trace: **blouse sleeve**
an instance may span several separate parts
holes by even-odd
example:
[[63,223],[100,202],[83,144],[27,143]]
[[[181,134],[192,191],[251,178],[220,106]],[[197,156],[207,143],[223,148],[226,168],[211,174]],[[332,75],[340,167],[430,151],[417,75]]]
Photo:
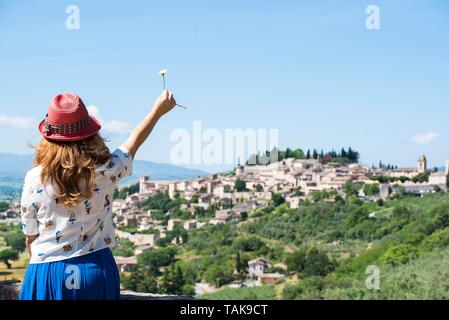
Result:
[[129,176],[132,174],[133,164],[133,160],[128,150],[122,146],[121,146],[112,153],[112,157],[110,165],[108,166],[111,171],[110,175],[113,182],[117,182],[124,178]]
[[34,185],[28,174],[26,175],[21,200],[21,219],[23,231],[25,235],[35,235],[39,234],[38,225],[37,214],[40,208],[40,204],[36,195],[42,192],[38,185]]

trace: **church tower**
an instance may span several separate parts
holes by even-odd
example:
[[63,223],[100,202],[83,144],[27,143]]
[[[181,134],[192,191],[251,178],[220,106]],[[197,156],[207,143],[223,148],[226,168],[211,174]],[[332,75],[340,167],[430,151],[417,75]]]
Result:
[[236,167],[235,168],[235,172],[237,176],[239,176],[243,174],[244,167],[240,164],[240,156],[238,159],[238,163]]
[[418,173],[423,173],[427,171],[427,160],[425,156],[421,154],[418,160]]

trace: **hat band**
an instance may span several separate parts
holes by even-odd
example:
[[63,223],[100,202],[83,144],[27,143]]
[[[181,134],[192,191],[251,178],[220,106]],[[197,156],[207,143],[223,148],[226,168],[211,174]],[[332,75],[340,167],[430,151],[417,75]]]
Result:
[[48,114],[46,115],[44,126],[44,130],[43,130],[45,134],[55,133],[60,134],[70,134],[79,132],[81,130],[86,127],[89,123],[89,118],[90,120],[89,114],[87,114],[81,119],[76,122],[68,124],[60,125],[54,125],[49,123],[47,118]]

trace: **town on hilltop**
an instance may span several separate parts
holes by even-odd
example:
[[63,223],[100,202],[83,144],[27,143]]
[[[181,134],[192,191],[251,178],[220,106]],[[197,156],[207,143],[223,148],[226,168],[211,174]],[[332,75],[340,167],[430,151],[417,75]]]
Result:
[[[177,228],[186,232],[200,228],[207,224],[224,224],[232,220],[241,221],[247,219],[248,215],[255,210],[266,207],[270,202],[282,202],[294,209],[304,202],[319,199],[331,202],[344,198],[350,192],[362,201],[383,201],[398,194],[414,194],[418,195],[437,192],[446,188],[446,179],[449,172],[449,161],[446,161],[446,171],[428,170],[426,156],[420,155],[416,168],[398,168],[391,165],[374,167],[358,163],[323,161],[318,154],[314,160],[311,155],[306,159],[287,158],[267,165],[237,165],[232,172],[216,174],[184,181],[152,181],[149,176],[140,176],[139,191],[122,199],[115,199],[113,203],[114,221],[117,226],[116,236],[130,240],[136,247],[133,255],[128,257],[116,256],[116,262],[123,273],[131,269],[137,262],[136,256],[157,246],[158,241]],[[171,199],[184,199],[180,209],[188,213],[174,219],[170,210],[164,212],[165,224],[161,219],[159,210],[150,209],[144,210],[143,204],[148,198],[162,193]],[[258,284],[277,283],[282,281],[282,274],[267,272],[272,263],[263,256],[248,262],[247,270],[251,279],[256,279]],[[169,238],[171,244],[183,244],[183,236]],[[207,210],[211,214],[207,217],[201,214]]]
[[[358,154],[350,149],[351,157],[343,150],[341,154],[331,153],[326,155],[307,152],[307,156],[301,153],[285,152],[277,160],[267,164],[262,164],[256,159],[255,164],[236,165],[232,171],[180,181],[154,181],[148,176],[141,176],[138,184],[119,188],[115,192],[112,207],[118,245],[113,251],[119,270],[125,274],[131,274],[143,263],[152,263],[141,258],[156,250],[172,247],[181,246],[187,242],[192,232],[199,231],[206,226],[215,227],[231,225],[238,228],[258,219],[257,212],[285,205],[288,209],[297,209],[303,204],[322,202],[337,203],[351,198],[363,203],[375,202],[381,206],[383,202],[403,196],[418,196],[445,191],[448,185],[449,161],[446,161],[445,171],[429,169],[425,155],[419,155],[416,167],[406,168],[380,164],[376,167],[358,163]],[[261,254],[243,258],[237,253],[233,279],[239,279],[229,285],[239,287],[243,285],[248,287],[282,283],[288,273],[285,263],[273,263],[267,255]],[[20,203],[16,202],[0,210],[0,216],[5,221],[20,222]],[[218,283],[199,281],[194,284],[194,291],[188,291],[199,295],[211,293],[226,282]],[[330,243],[336,246],[341,245],[342,241],[334,238]],[[164,260],[163,265],[169,265],[174,253],[169,253],[169,260]],[[153,274],[160,274],[164,268],[158,268]],[[165,257],[167,252],[163,251],[158,257]],[[375,212],[370,214],[370,218],[374,218]]]

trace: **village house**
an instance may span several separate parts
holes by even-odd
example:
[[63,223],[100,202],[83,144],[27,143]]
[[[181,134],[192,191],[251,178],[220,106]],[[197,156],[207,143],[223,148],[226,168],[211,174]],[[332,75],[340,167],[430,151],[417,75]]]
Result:
[[128,215],[124,216],[124,218],[122,222],[122,225],[126,227],[136,227],[138,225],[137,220],[137,219],[136,215],[132,214],[133,215]]
[[273,265],[271,263],[269,260],[262,258],[258,258],[248,261],[248,271],[250,275],[251,276],[256,277],[256,278],[263,274],[268,273],[269,268]]
[[162,180],[154,181],[150,180],[150,176],[141,176],[139,180],[139,193],[143,195],[150,195],[154,193],[155,192],[165,191],[169,191],[169,186],[171,183],[171,181],[160,181]]
[[298,208],[301,201],[300,197],[296,196],[287,196],[286,198],[286,202],[289,204],[290,208],[294,209]]
[[180,225],[182,225],[183,221],[179,219],[169,219],[167,223],[167,231],[171,231],[173,230],[175,226]]
[[434,172],[430,174],[428,182],[430,185],[439,186],[445,186],[446,184],[447,175],[446,172]]
[[16,210],[12,209],[8,209],[2,213],[2,216],[7,219],[15,219],[20,218],[20,213]]
[[220,220],[225,221],[225,222],[229,220],[234,216],[234,212],[232,210],[228,209],[224,209],[222,210],[217,210],[215,213],[215,218],[216,220]]
[[139,195],[137,194],[132,194],[127,197],[125,201],[126,201],[126,203],[128,210],[136,210],[140,209],[140,204]]
[[285,276],[278,273],[264,273],[258,276],[258,281],[262,284],[270,285],[277,284],[283,281],[285,277]]
[[120,238],[125,238],[129,240],[135,244],[137,246],[149,245],[154,247],[156,245],[156,241],[160,238],[155,234],[133,234],[120,230],[116,230],[116,235]]
[[126,209],[127,207],[126,200],[122,199],[115,199],[112,204],[112,211],[114,212],[118,212],[119,210]]
[[183,227],[185,230],[189,230],[196,229],[197,227],[197,221],[195,220],[188,220],[183,223]]

